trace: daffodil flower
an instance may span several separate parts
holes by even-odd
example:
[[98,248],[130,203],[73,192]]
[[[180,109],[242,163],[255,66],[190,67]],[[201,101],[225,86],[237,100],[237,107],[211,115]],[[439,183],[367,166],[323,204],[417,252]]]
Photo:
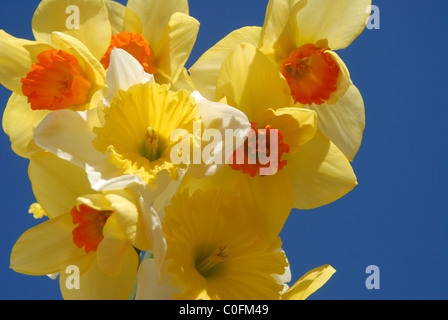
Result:
[[[286,255],[281,249],[281,241],[278,236],[268,239],[262,239],[254,230],[251,223],[243,212],[244,208],[236,192],[218,188],[212,188],[205,191],[198,190],[191,195],[186,192],[178,193],[167,208],[163,228],[167,245],[167,250],[163,270],[159,269],[152,258],[144,260],[139,269],[136,298],[140,300],[193,299],[216,299],[239,300],[266,299],[270,300],[287,299],[305,299],[325,283],[335,271],[327,265],[316,269],[306,275],[290,288],[286,284],[292,279]],[[163,276],[158,275],[162,272]]]
[[[152,248],[152,241],[147,236],[145,228],[146,223],[142,210],[139,193],[132,189],[97,192],[92,189],[84,171],[80,168],[47,152],[41,152],[32,156],[30,160],[29,174],[33,189],[40,208],[49,219],[24,232],[13,247],[10,260],[11,268],[18,272],[30,275],[38,275],[59,274],[61,292],[65,299],[128,299],[135,282],[139,263],[139,256],[136,250],[148,250]],[[79,269],[79,289],[73,291],[67,284],[71,275],[66,271],[71,265]]]
[[371,0],[352,1],[348,0],[339,1],[325,0],[270,0],[267,8],[265,21],[263,27],[246,27],[235,30],[202,55],[190,69],[191,78],[200,92],[208,99],[216,99],[216,83],[222,63],[229,53],[238,45],[242,43],[252,44],[271,59],[276,68],[287,80],[291,97],[295,102],[317,112],[319,129],[332,140],[351,162],[359,149],[365,124],[364,103],[358,90],[352,82],[347,67],[335,51],[347,47],[364,29],[370,13]]
[[33,153],[40,151],[32,139],[34,129],[47,114],[55,110],[67,109],[74,110],[87,110],[95,106],[102,97],[101,92],[105,84],[105,71],[99,62],[81,42],[75,38],[59,32],[53,32],[46,42],[40,41],[30,41],[14,37],[0,30],[0,41],[2,48],[0,55],[0,83],[13,92],[7,104],[3,117],[3,129],[10,137],[12,148],[18,155],[29,158]]
[[65,14],[67,3],[56,0],[42,0],[33,17],[33,31],[37,40],[45,41],[53,31],[59,31],[71,35],[84,43],[102,63],[105,69],[109,68],[111,51],[115,48],[121,48],[135,57],[142,65],[147,73],[154,75],[157,83],[173,83],[182,82],[187,74],[184,66],[195,43],[199,28],[199,22],[189,15],[189,9],[187,0],[172,0],[168,1],[148,0],[129,0],[126,7],[117,2],[109,0],[74,0],[69,3],[79,8],[79,28],[68,28],[66,22],[68,15]]
[[[242,150],[245,156],[242,162],[231,161],[215,175],[201,179],[197,179],[188,174],[184,177],[179,188],[192,190],[205,189],[217,185],[240,192],[248,213],[255,214],[250,219],[262,236],[269,237],[279,234],[292,208],[311,209],[328,204],[342,197],[358,184],[350,163],[344,155],[327,137],[317,130],[317,119],[315,111],[295,106],[290,99],[289,86],[281,74],[275,71],[275,67],[259,49],[249,44],[243,44],[236,47],[223,62],[217,82],[217,98],[226,98],[229,104],[244,112],[253,126],[254,140],[250,144],[250,134]],[[276,129],[278,139],[270,141],[269,134],[263,135],[263,129],[267,132]],[[264,155],[272,153],[268,163],[263,163],[258,155]],[[258,154],[252,163],[247,157],[251,154]],[[261,172],[271,167],[271,171]],[[277,150],[273,156],[274,145]],[[258,210],[249,210],[252,206]]]
[[[69,110],[56,111],[48,115],[36,129],[34,137],[37,144],[44,149],[83,168],[86,172],[93,189],[98,190],[109,190],[125,188],[135,185],[142,185],[148,193],[148,203],[153,204],[156,210],[163,210],[164,204],[170,193],[174,193],[186,170],[191,167],[195,169],[196,176],[213,174],[220,168],[211,164],[199,164],[195,166],[184,163],[174,163],[171,158],[173,148],[178,143],[170,138],[175,130],[184,129],[193,141],[195,122],[199,123],[199,128],[211,128],[223,132],[228,129],[238,130],[240,136],[245,137],[250,127],[247,118],[241,111],[221,103],[210,102],[185,90],[172,91],[168,85],[161,85],[152,81],[152,77],[146,73],[138,61],[122,49],[113,49],[107,76],[108,91],[102,105],[95,110],[74,112]],[[157,199],[164,199],[159,206],[153,203]],[[169,190],[169,194],[162,193]]]

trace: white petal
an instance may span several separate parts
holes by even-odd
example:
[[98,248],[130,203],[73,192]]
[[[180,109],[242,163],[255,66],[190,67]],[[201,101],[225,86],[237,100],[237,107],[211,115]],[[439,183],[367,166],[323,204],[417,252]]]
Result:
[[[223,103],[215,102],[205,99],[197,90],[191,94],[196,101],[199,112],[198,112],[204,124],[204,130],[211,129],[219,130],[222,140],[215,148],[220,148],[221,155],[232,155],[237,146],[224,144],[225,140],[226,130],[231,130],[238,141],[244,141],[248,134],[251,128],[250,122],[245,114],[239,110]],[[218,163],[212,160],[202,159],[202,164],[191,164],[187,172],[196,177],[210,176],[216,173],[225,163],[225,161]],[[196,139],[200,139],[201,137],[194,136]]]
[[67,160],[79,166],[83,167],[84,163],[94,163],[101,162],[105,156],[94,148],[92,142],[95,137],[91,129],[87,120],[87,112],[76,112],[69,110],[58,110],[48,114],[35,129],[34,136],[35,141],[40,147],[53,153],[62,159]]
[[157,188],[155,200],[152,204],[153,209],[157,212],[159,216],[163,219],[164,215],[164,208],[170,203],[171,199],[177,191],[178,188],[187,170],[178,169],[178,179],[174,180],[169,177],[169,173],[165,170],[161,171],[158,175],[156,182],[157,184]]
[[110,57],[110,64],[106,76],[106,82],[108,86],[108,92],[106,100],[108,104],[118,92],[120,90],[126,91],[130,87],[139,83],[154,82],[154,76],[145,72],[143,66],[131,55],[123,49],[116,48],[112,50]]
[[174,294],[178,292],[180,288],[175,288],[168,282],[161,283],[158,281],[157,274],[158,273],[156,264],[154,259],[149,258],[142,262],[139,268],[138,280],[137,287],[136,300],[174,300]]
[[164,282],[166,281],[165,277],[166,275],[162,273],[162,267],[165,260],[166,252],[166,241],[163,232],[161,219],[157,213],[154,209],[149,203],[152,203],[151,199],[146,199],[147,195],[144,191],[140,191],[138,196],[139,202],[140,211],[142,215],[145,227],[146,236],[150,239],[152,246],[152,251],[154,256],[154,260],[157,272],[157,278],[159,282]]
[[92,189],[98,191],[103,191],[123,189],[130,187],[134,185],[143,185],[144,183],[140,177],[136,175],[122,175],[122,172],[116,167],[110,163],[108,159],[104,159],[104,160],[98,163],[91,165],[87,163],[84,164],[84,168],[87,174],[89,180],[91,184]]

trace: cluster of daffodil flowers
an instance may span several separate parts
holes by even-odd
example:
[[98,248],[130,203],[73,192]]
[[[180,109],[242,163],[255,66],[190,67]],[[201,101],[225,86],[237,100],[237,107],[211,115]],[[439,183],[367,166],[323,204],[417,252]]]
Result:
[[[11,251],[11,269],[21,273],[59,278],[62,296],[69,299],[304,299],[321,287],[336,272],[330,265],[318,266],[291,285],[291,270],[279,235],[292,209],[311,209],[331,203],[351,191],[357,183],[351,164],[360,146],[365,121],[362,97],[350,78],[347,67],[335,51],[347,47],[364,29],[370,13],[371,0],[269,0],[263,27],[244,27],[232,32],[207,51],[187,70],[185,66],[198,35],[199,22],[190,16],[187,0],[129,0],[126,6],[110,0],[42,0],[33,16],[32,27],[35,40],[20,39],[0,30],[0,82],[12,92],[3,115],[3,127],[16,154],[29,160],[29,176],[37,203],[30,205],[30,213],[44,221],[24,232]],[[79,27],[68,28],[66,11],[68,4],[79,9]],[[203,141],[207,132],[215,138],[231,131],[234,135],[231,144],[216,140],[211,146]],[[79,287],[67,286],[69,265],[79,268]],[[247,155],[262,151],[277,155],[268,164]],[[210,161],[217,155],[231,154],[231,160],[239,151],[245,156],[237,161]],[[199,149],[202,162],[177,161],[189,157]],[[181,132],[175,140],[172,132]],[[266,171],[274,163],[274,170]]]

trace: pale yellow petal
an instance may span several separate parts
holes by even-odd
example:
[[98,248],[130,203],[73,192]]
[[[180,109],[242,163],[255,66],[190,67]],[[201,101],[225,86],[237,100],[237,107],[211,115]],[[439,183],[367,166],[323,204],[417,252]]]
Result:
[[290,104],[290,89],[286,81],[273,63],[255,47],[249,44],[241,44],[235,48],[225,60],[220,71],[217,83],[216,96],[217,100],[226,97],[229,104],[243,111],[251,122],[262,123],[264,111],[269,108],[277,109],[281,107],[288,107]]
[[340,70],[338,78],[336,84],[336,90],[330,95],[329,99],[325,101],[326,104],[331,105],[335,104],[341,96],[342,98],[348,89],[352,84],[349,71],[347,67],[343,61],[336,52],[330,50],[326,50],[325,53],[332,57],[337,64]]
[[25,231],[17,241],[12,250],[10,261],[10,267],[17,272],[33,275],[44,275],[56,273],[65,270],[70,265],[88,265],[92,258],[92,254],[86,254],[84,250],[77,247],[73,242],[72,230],[75,228],[72,222],[71,214],[67,213],[56,218],[51,219]]
[[0,51],[0,83],[8,89],[18,94],[22,94],[22,85],[20,80],[31,70],[32,63],[36,63],[36,57],[41,51],[53,49],[52,47],[46,43],[31,41],[14,37],[2,30],[0,30],[0,44],[2,49]]
[[114,211],[115,217],[121,229],[127,237],[127,240],[140,250],[145,251],[151,249],[151,244],[145,233],[144,228],[143,218],[138,206],[138,201],[133,193],[129,190],[113,190],[115,191],[105,192],[105,197],[111,204],[111,206]]
[[171,82],[176,82],[188,59],[195,43],[199,29],[199,22],[195,19],[185,14],[177,12],[172,15],[166,26],[155,50],[158,70],[155,77],[158,82],[163,82],[158,79],[159,75]]
[[311,43],[314,44],[321,40],[327,40],[329,48],[333,50],[337,50],[347,47],[364,29],[370,15],[371,0],[340,0],[336,1],[330,0],[308,0],[304,8],[298,11],[296,18],[297,27],[299,31],[299,40],[301,44]]
[[117,221],[117,216],[113,214],[108,218],[103,230],[103,239],[98,246],[97,251],[97,259],[98,265],[103,272],[112,277],[117,277],[121,272],[125,256],[125,252],[130,244]]
[[262,30],[260,40],[259,47],[262,52],[276,60],[286,56],[295,48],[298,35],[297,28],[294,22],[294,18],[297,12],[305,5],[306,1],[296,0],[270,0],[267,7],[265,19]]
[[319,106],[315,105],[307,106],[318,114],[318,127],[345,155],[352,162],[361,145],[363,134],[365,127],[365,112],[363,99],[355,85],[351,85],[345,93],[335,104],[331,105],[324,104]]
[[232,52],[234,48],[242,43],[252,44],[252,45],[257,46],[260,38],[261,27],[244,27],[230,33],[202,55],[189,70],[192,80],[196,87],[203,96],[209,100],[215,101],[216,95],[216,85],[220,69],[226,57]]
[[87,271],[82,273],[79,280],[79,289],[68,289],[66,285],[67,278],[71,274],[61,273],[60,276],[60,287],[64,299],[69,300],[127,300],[129,299],[136,280],[138,265],[138,256],[132,246],[129,246],[125,252],[123,266],[120,274],[116,277],[111,277],[106,274],[100,269],[96,260],[94,260]]
[[[102,0],[72,0],[69,4],[65,1],[55,0],[43,0],[36,9],[32,21],[33,32],[36,39],[44,42],[51,43],[51,33],[55,31],[59,31],[74,37],[83,42],[96,58],[100,59],[109,47],[111,38],[111,27],[109,20],[107,8]],[[79,17],[79,25],[76,25],[77,17]],[[68,10],[74,7],[74,10]]]
[[282,300],[305,300],[312,294],[323,286],[331,277],[336,271],[334,268],[329,265],[325,265],[314,269],[310,271],[304,275],[290,288],[282,296]]
[[169,22],[173,13],[178,12],[188,15],[189,13],[188,0],[166,0],[162,1],[158,0],[128,0],[127,7],[138,15],[143,25],[143,36],[148,42],[153,49],[157,52],[157,46],[164,32],[165,27]]
[[109,0],[104,0],[104,2],[108,11],[109,19],[111,26],[112,34],[118,34],[124,32],[138,33],[142,33],[143,27],[140,19],[137,14],[130,9],[119,3],[115,1]]
[[175,91],[182,90],[186,90],[192,92],[197,90],[197,89],[191,78],[190,74],[189,74],[187,69],[184,67],[179,75],[176,82],[172,84],[171,89]]
[[13,93],[9,99],[4,112],[2,121],[3,129],[10,139],[12,150],[21,157],[27,158],[31,157],[34,153],[43,151],[42,149],[36,145],[33,139],[34,130],[42,120],[50,111],[44,110],[32,110],[30,104],[25,96]]
[[288,162],[284,169],[288,170],[294,185],[294,202],[295,208],[302,209],[309,209],[314,208],[328,204],[342,197],[354,188],[357,184],[356,177],[349,162],[342,152],[324,135],[318,130],[314,138],[310,141],[302,146],[298,152],[284,155]]
[[274,175],[264,176],[257,175],[253,177],[247,174],[240,173],[240,178],[238,182],[237,187],[241,195],[242,204],[251,224],[260,237],[268,241],[274,239],[281,231],[293,207],[293,186],[288,172],[281,170]]
[[76,204],[76,198],[82,195],[93,193],[89,182],[85,173],[80,167],[76,166],[69,162],[61,159],[49,152],[40,152],[31,157],[28,171],[34,195],[38,201],[49,215],[51,217],[55,217],[69,212]]
[[100,211],[111,211],[113,210],[111,205],[109,201],[108,201],[103,193],[92,193],[90,194],[85,194],[81,196],[79,196],[76,200],[76,205],[78,206],[82,204],[83,204],[95,210]]
[[264,114],[264,124],[269,124],[273,128],[281,130],[284,135],[284,141],[289,145],[290,151],[288,152],[295,152],[304,144],[311,140],[315,135],[317,128],[317,117],[315,112],[310,112],[311,110],[300,108],[294,108],[281,108],[276,110],[268,109]]
[[191,175],[187,173],[182,180],[178,189],[178,193],[188,188],[190,196],[194,191],[200,189],[204,191],[214,186],[219,186],[231,190],[235,188],[242,172],[231,169],[227,164],[223,168],[216,173],[214,175],[202,178],[196,178]]

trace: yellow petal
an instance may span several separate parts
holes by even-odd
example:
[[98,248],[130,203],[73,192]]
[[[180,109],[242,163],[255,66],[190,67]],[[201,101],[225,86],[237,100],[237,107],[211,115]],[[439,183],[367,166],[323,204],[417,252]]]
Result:
[[142,34],[143,27],[140,19],[137,14],[130,9],[117,2],[110,0],[104,0],[104,2],[108,11],[109,19],[111,26],[112,30],[112,34],[118,34],[124,32],[138,33]]
[[196,91],[197,89],[190,76],[187,69],[184,67],[179,75],[176,82],[172,84],[172,90],[176,91],[183,90],[187,90],[191,92]]
[[217,100],[226,97],[229,104],[239,109],[245,113],[250,121],[261,124],[264,111],[269,108],[276,109],[282,107],[288,107],[290,104],[290,89],[286,81],[282,76],[273,63],[256,48],[249,44],[241,44],[235,48],[232,52],[225,60],[220,71],[217,83],[216,96]]
[[237,187],[241,194],[242,204],[251,224],[262,239],[269,241],[278,235],[282,229],[286,221],[293,206],[293,186],[288,172],[282,170],[273,175],[267,176],[257,175],[253,177],[247,174],[241,174]]
[[49,215],[51,217],[55,217],[69,212],[76,204],[76,198],[82,195],[93,193],[86,175],[84,171],[79,167],[74,165],[67,161],[61,159],[49,152],[41,152],[31,157],[28,171],[34,195],[38,201]]
[[259,48],[263,53],[274,58],[274,59],[287,56],[296,46],[296,41],[298,37],[297,30],[294,20],[296,14],[304,5],[307,1],[293,0],[270,0],[266,11],[266,15],[261,34]]
[[282,295],[282,300],[305,300],[313,293],[323,286],[331,277],[336,271],[334,268],[329,265],[325,265],[314,269],[308,272],[304,275],[290,288]]
[[31,65],[36,62],[36,57],[41,51],[53,49],[50,45],[40,42],[31,41],[13,37],[2,30],[0,30],[0,42],[2,49],[0,52],[0,83],[8,89],[18,94],[22,94],[22,85],[20,81],[27,73],[31,71]]
[[296,21],[299,34],[298,38],[301,44],[311,43],[314,44],[319,41],[324,39],[328,40],[328,46],[333,50],[341,49],[346,47],[363,31],[365,27],[371,12],[370,8],[371,4],[371,0],[361,0],[357,1],[347,0],[334,1],[322,0],[309,0],[303,9],[299,10],[296,17]]
[[[51,43],[51,33],[55,31],[59,31],[76,38],[86,45],[86,46],[98,60],[104,55],[110,44],[111,34],[111,27],[109,22],[108,11],[102,0],[76,0],[70,1],[70,5],[76,6],[78,9],[74,12],[70,11],[66,13],[68,5],[67,1],[51,0],[42,0],[34,14],[32,22],[33,32],[36,39],[47,43]],[[79,11],[79,28],[72,28],[71,24],[73,15],[77,14]]]
[[244,27],[230,33],[202,55],[189,70],[192,80],[196,87],[206,99],[214,101],[215,97],[216,85],[220,69],[226,57],[231,53],[234,48],[242,43],[252,44],[252,45],[257,46],[259,41],[261,28],[259,27]]
[[32,110],[25,96],[13,93],[9,99],[5,109],[2,121],[3,129],[10,138],[12,150],[21,157],[27,158],[31,157],[34,153],[42,151],[42,149],[36,145],[33,139],[34,130],[42,120],[50,111],[44,110]]
[[328,204],[340,198],[353,189],[357,184],[356,177],[349,162],[342,152],[324,135],[318,130],[314,138],[310,141],[302,146],[298,152],[288,154],[284,155],[288,162],[284,169],[288,170],[294,185],[294,202],[295,208],[302,209],[310,209]]
[[173,14],[165,28],[156,49],[155,48],[158,71],[156,75],[156,81],[164,83],[157,78],[161,76],[170,82],[176,82],[188,58],[195,43],[199,28],[199,22],[195,19],[185,14],[177,12]]
[[106,198],[104,194],[100,193],[90,193],[92,194],[87,194],[80,196],[76,199],[76,205],[78,206],[82,204],[83,204],[95,210],[100,211],[111,211],[113,210],[110,203]]
[[362,140],[363,134],[365,127],[365,114],[363,98],[355,86],[351,85],[345,93],[335,104],[331,105],[324,104],[319,106],[313,105],[307,106],[318,114],[318,127],[345,155],[351,162],[359,150]]
[[97,253],[97,259],[98,265],[103,272],[112,277],[117,277],[121,272],[125,256],[125,252],[130,244],[117,221],[116,215],[112,214],[107,220],[103,230],[103,239],[98,246]]
[[241,174],[241,172],[232,169],[227,165],[226,165],[218,171],[218,172],[211,176],[200,178],[196,178],[191,175],[187,173],[182,180],[178,189],[178,193],[188,188],[189,194],[193,194],[194,191],[200,189],[204,191],[214,186],[219,186],[225,188],[229,190],[234,190],[239,179]]
[[74,228],[72,221],[71,215],[68,213],[46,221],[30,229],[23,233],[14,246],[11,254],[10,267],[17,272],[33,275],[43,275],[56,273],[64,270],[70,265],[85,266],[89,264],[92,258],[92,254],[86,254],[84,250],[77,247],[73,242],[72,231]]
[[326,50],[325,53],[332,57],[337,64],[340,70],[338,78],[336,84],[336,91],[334,91],[326,102],[326,104],[332,105],[336,103],[340,97],[344,96],[344,95],[348,89],[352,84],[349,71],[343,60],[339,57],[337,53],[331,50]]
[[145,234],[142,214],[139,211],[137,199],[130,190],[117,190],[109,192],[105,192],[105,198],[110,202],[116,218],[117,222],[129,241],[140,250],[145,251],[151,249],[151,244]]
[[264,124],[269,124],[274,128],[276,128],[282,131],[284,135],[284,141],[289,145],[291,153],[296,151],[304,144],[311,140],[315,135],[317,128],[317,120],[316,113],[306,109],[300,108],[281,108],[276,110],[268,109],[264,114]]
[[165,27],[169,22],[173,13],[178,12],[188,15],[189,11],[187,0],[166,0],[162,1],[156,0],[128,0],[127,7],[137,14],[143,24],[143,36],[148,42],[153,49],[157,52],[157,46],[164,32]]
[[79,282],[80,288],[71,290],[67,288],[66,283],[67,278],[71,274],[61,273],[60,276],[60,287],[64,299],[69,300],[129,300],[134,284],[136,280],[138,264],[138,256],[132,246],[128,246],[124,254],[123,265],[121,272],[117,277],[111,277],[106,274],[99,268],[98,263],[94,260],[87,271],[81,274]]

